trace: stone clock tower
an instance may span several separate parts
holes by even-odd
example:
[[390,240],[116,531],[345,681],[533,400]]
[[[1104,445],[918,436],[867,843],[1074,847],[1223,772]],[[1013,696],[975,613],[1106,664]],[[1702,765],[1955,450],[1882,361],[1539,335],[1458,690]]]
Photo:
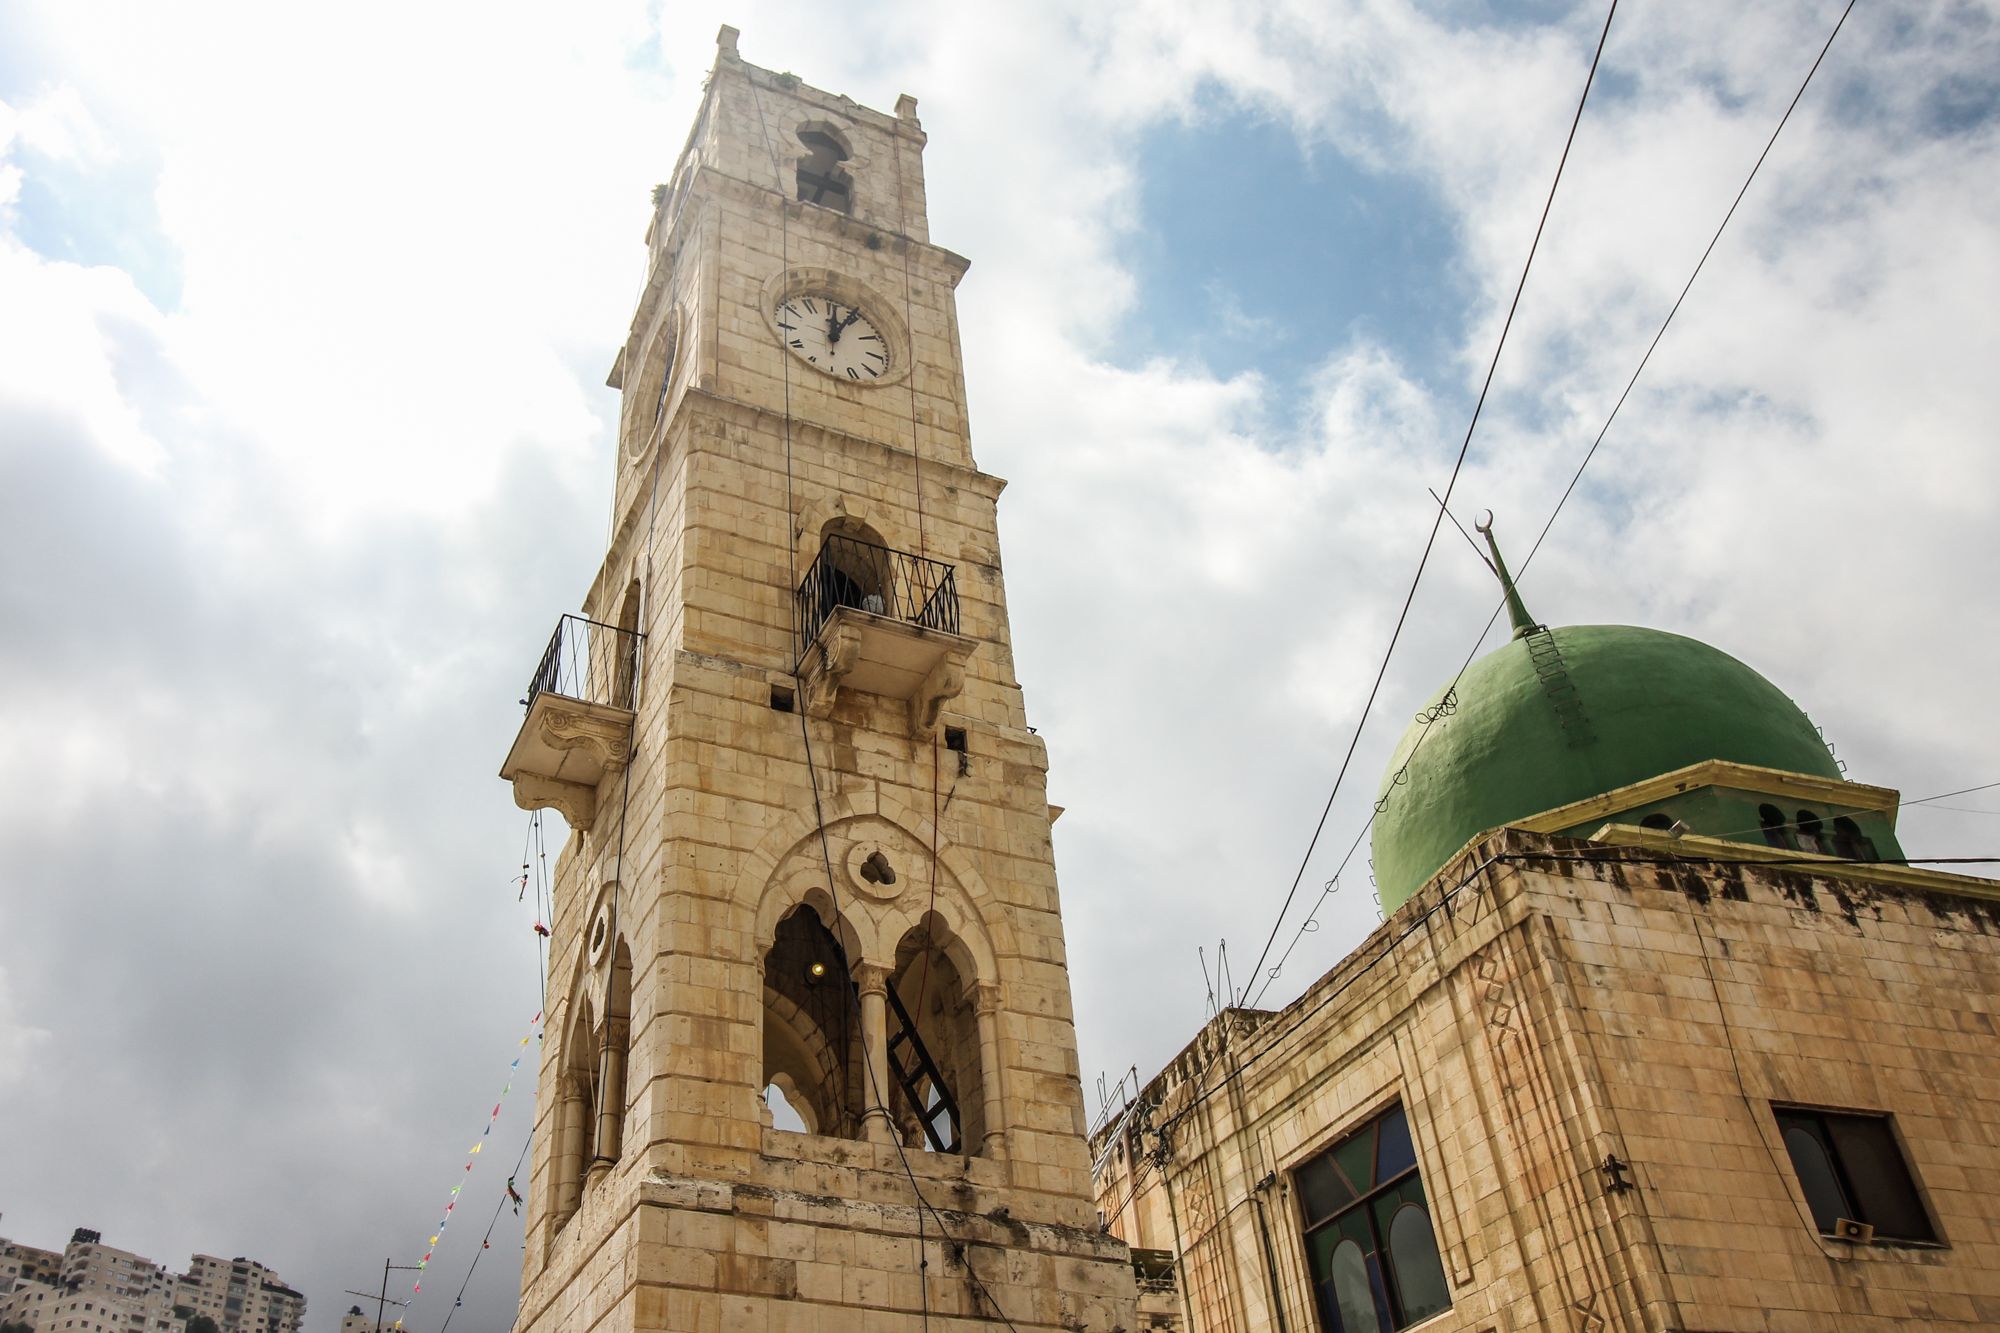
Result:
[[1133,1279],[1124,1245],[1100,1233],[1092,1199],[1041,742],[1028,728],[1013,669],[995,523],[1001,481],[977,471],[971,455],[953,296],[967,261],[929,242],[915,100],[888,116],[743,62],[726,27],[700,112],[647,233],[650,272],[609,382],[623,393],[611,542],[579,615],[563,617],[530,689],[528,715],[502,770],[523,807],[558,809],[574,830],[558,862],[549,993],[527,1211],[520,1332],[965,1327],[1114,1330],[1133,1326]]

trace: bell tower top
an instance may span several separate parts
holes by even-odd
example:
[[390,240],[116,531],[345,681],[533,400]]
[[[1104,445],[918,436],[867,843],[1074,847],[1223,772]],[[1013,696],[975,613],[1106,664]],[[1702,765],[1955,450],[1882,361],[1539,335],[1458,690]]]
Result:
[[[954,294],[969,261],[930,242],[923,165],[926,137],[907,94],[890,115],[741,59],[736,29],[723,27],[699,111],[667,183],[656,188],[647,234],[648,276],[607,383],[623,392],[613,531],[623,532],[653,497],[659,446],[673,447],[693,418],[690,395],[755,409],[782,426],[792,465],[782,479],[790,494],[829,506],[852,490],[813,482],[822,449],[886,448],[898,462],[864,467],[876,482],[908,492],[885,503],[911,512],[871,524],[883,539],[909,527],[907,548],[927,557],[927,511],[916,490],[922,468],[974,471]],[[609,614],[609,583],[585,607]],[[836,446],[800,433],[831,431],[850,443]],[[997,494],[997,481],[967,476],[962,483]],[[615,539],[605,568],[620,562]]]
[[696,169],[706,166],[742,182],[847,215],[868,228],[917,241],[929,240],[921,155],[926,139],[916,115],[917,99],[907,94],[899,96],[893,116],[862,106],[850,98],[811,87],[791,73],[768,70],[743,60],[738,51],[739,30],[725,24],[718,33],[716,58],[700,114],[680,158],[664,205],[670,205]]

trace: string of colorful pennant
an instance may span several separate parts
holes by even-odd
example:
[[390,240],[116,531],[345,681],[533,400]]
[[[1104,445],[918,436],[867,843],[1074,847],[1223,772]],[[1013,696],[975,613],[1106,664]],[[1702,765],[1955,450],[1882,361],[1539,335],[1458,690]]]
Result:
[[[430,1236],[426,1251],[416,1267],[420,1275],[413,1285],[412,1296],[420,1295],[423,1290],[421,1272],[426,1270],[453,1218],[462,1191],[466,1183],[462,1177],[472,1171],[496,1124],[529,1045],[539,1034],[544,1013],[537,1011],[530,1023],[528,1033],[521,1038],[514,1057],[508,1068],[508,1076],[480,1137],[470,1146],[460,1179],[451,1189],[442,1215]],[[397,1330],[403,1329],[403,1319],[399,1318],[394,1325]]]

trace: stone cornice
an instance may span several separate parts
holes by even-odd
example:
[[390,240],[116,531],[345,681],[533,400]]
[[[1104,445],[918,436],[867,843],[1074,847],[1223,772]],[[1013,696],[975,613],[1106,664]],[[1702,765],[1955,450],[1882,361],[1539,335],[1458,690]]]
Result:
[[1709,760],[1525,818],[1511,821],[1509,825],[1536,832],[1553,833],[1700,788],[1713,787],[1785,796],[1826,806],[1830,815],[1841,810],[1883,812],[1893,825],[1901,794],[1892,789],[1722,760]]
[[[690,384],[681,396],[681,410],[653,449],[678,449],[677,437],[697,400],[708,406],[715,416],[745,424],[783,423],[784,414]],[[630,540],[645,511],[650,487],[635,486],[615,527],[605,555],[581,606],[604,610],[598,599],[604,594],[606,581],[622,565]],[[870,448],[882,451],[900,466],[909,466],[913,456],[909,449],[880,440],[794,419],[794,439],[809,443],[830,441],[849,449]],[[925,472],[941,477],[945,485],[967,490],[996,502],[1008,484],[1006,480],[947,460],[927,458],[922,461]],[[651,467],[665,467],[667,459],[648,459]]]
[[840,237],[865,247],[870,238],[908,246],[946,270],[954,289],[970,267],[971,260],[932,242],[902,232],[861,221],[835,210],[794,200],[776,190],[728,174],[708,162],[696,164],[685,188],[689,206],[681,207],[666,232],[657,238],[654,254],[676,252],[692,224],[688,217],[701,211],[693,206],[699,191],[728,198],[752,207],[768,208],[778,204],[790,210],[795,219],[811,219],[818,228],[829,228]]

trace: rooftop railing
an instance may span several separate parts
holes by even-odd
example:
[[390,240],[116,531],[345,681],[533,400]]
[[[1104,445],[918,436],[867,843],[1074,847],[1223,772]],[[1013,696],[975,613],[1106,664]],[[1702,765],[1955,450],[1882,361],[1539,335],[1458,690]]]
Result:
[[795,593],[797,649],[801,659],[832,614],[842,606],[931,629],[959,634],[960,615],[953,566],[842,535],[829,535]]

